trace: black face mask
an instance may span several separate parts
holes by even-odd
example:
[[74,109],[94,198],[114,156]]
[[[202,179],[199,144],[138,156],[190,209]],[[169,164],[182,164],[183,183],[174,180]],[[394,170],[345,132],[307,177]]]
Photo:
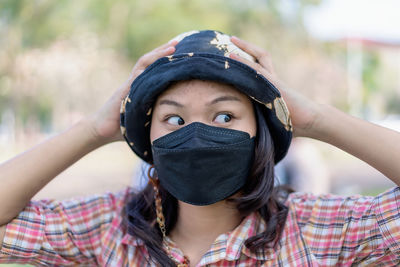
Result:
[[177,199],[190,204],[197,205],[207,205],[212,204],[229,197],[235,193],[244,185],[253,161],[255,142],[255,138],[250,138],[249,134],[241,131],[210,126],[199,122],[195,122],[178,130],[161,137],[153,142],[152,149],[154,164],[156,170],[161,184],[165,189]]

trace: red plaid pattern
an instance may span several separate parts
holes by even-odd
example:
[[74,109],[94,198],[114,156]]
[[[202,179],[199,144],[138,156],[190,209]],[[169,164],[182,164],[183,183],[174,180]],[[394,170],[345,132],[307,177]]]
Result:
[[[397,186],[375,197],[354,196],[348,197],[329,195],[317,196],[305,193],[292,193],[286,203],[289,208],[289,213],[282,236],[276,247],[254,253],[248,250],[244,244],[246,239],[265,230],[265,224],[258,214],[254,213],[245,218],[238,227],[231,232],[220,235],[215,241],[197,266],[369,266],[398,266],[400,262],[400,220],[399,216],[400,190]],[[141,241],[123,232],[121,212],[127,198],[132,191],[128,189],[116,194],[109,193],[99,196],[60,202],[44,200],[30,203],[6,228],[6,233],[0,253],[0,263],[21,263],[45,266],[154,266],[148,259],[148,254]],[[173,256],[178,260],[183,261],[183,253],[171,240],[167,239],[172,249]]]

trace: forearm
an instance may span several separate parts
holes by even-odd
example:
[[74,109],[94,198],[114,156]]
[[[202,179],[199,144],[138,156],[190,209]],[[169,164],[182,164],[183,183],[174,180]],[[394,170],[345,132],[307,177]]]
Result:
[[311,131],[308,136],[333,145],[347,152],[364,161],[381,172],[395,183],[400,186],[400,133],[348,115],[330,106],[321,105],[319,110],[320,114],[313,127],[313,131]]
[[81,121],[62,133],[37,145],[31,149],[15,157],[0,165],[0,225],[6,224],[18,214],[27,204],[34,195],[49,182],[60,173],[82,157],[91,151],[102,145],[94,139],[90,127],[87,121]]

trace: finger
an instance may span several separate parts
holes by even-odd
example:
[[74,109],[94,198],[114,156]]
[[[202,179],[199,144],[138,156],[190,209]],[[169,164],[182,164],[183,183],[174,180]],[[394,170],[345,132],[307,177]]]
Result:
[[131,76],[132,75],[134,79],[150,65],[158,59],[165,56],[172,54],[175,50],[175,47],[171,46],[168,47],[162,50],[157,50],[159,51],[154,50],[142,56],[138,61],[132,70]]
[[257,58],[257,59],[262,57],[265,53],[266,55],[266,51],[263,49],[255,45],[241,39],[235,36],[232,36],[231,39],[232,42],[240,48],[246,52],[252,55]]
[[154,49],[153,51],[160,51],[165,49],[171,46],[175,46],[178,42],[177,40],[171,40],[171,41],[160,46]]
[[241,49],[256,58],[259,63],[270,71],[273,72],[273,67],[272,62],[270,56],[267,51],[257,46],[246,41],[242,40],[235,36],[232,36],[231,39],[232,42]]
[[130,75],[128,79],[124,88],[127,88],[132,83],[134,79],[140,75],[145,69],[155,61],[160,58],[171,54],[176,51],[174,46],[179,42],[175,41],[170,41],[169,43],[165,44],[142,56],[137,62],[131,71]]
[[119,89],[117,94],[120,99],[124,98],[130,88],[130,86],[136,77],[138,77],[146,68],[148,66],[158,59],[165,56],[172,54],[175,50],[175,45],[179,42],[175,41],[171,41],[168,43],[164,44],[150,52],[142,56],[135,65],[131,71],[130,75],[128,79]]
[[139,59],[138,64],[140,61],[141,67],[145,68],[151,64],[155,61],[160,58],[171,54],[175,51],[175,47],[171,46],[168,47],[162,50],[154,50],[146,54]]
[[256,70],[257,73],[262,75],[266,78],[272,83],[276,86],[279,86],[279,81],[276,76],[274,72],[271,72],[259,64],[246,59],[236,54],[232,53],[231,55],[230,53],[230,58],[241,62],[249,66],[255,70]]
[[241,62],[249,66],[255,70],[259,73],[263,74],[264,75],[268,73],[266,69],[264,69],[261,65],[257,63],[244,58],[234,53],[232,53],[228,56],[233,59]]

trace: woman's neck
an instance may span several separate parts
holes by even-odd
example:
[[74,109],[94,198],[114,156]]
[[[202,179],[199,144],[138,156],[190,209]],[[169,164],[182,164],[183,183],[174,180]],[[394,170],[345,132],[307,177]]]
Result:
[[190,244],[196,243],[210,246],[217,237],[221,234],[231,231],[239,225],[242,219],[239,212],[235,206],[225,201],[221,201],[211,205],[203,206],[195,206],[179,201],[178,219],[176,224],[170,235],[171,239],[176,242],[179,247],[184,250],[183,244],[186,248]]

